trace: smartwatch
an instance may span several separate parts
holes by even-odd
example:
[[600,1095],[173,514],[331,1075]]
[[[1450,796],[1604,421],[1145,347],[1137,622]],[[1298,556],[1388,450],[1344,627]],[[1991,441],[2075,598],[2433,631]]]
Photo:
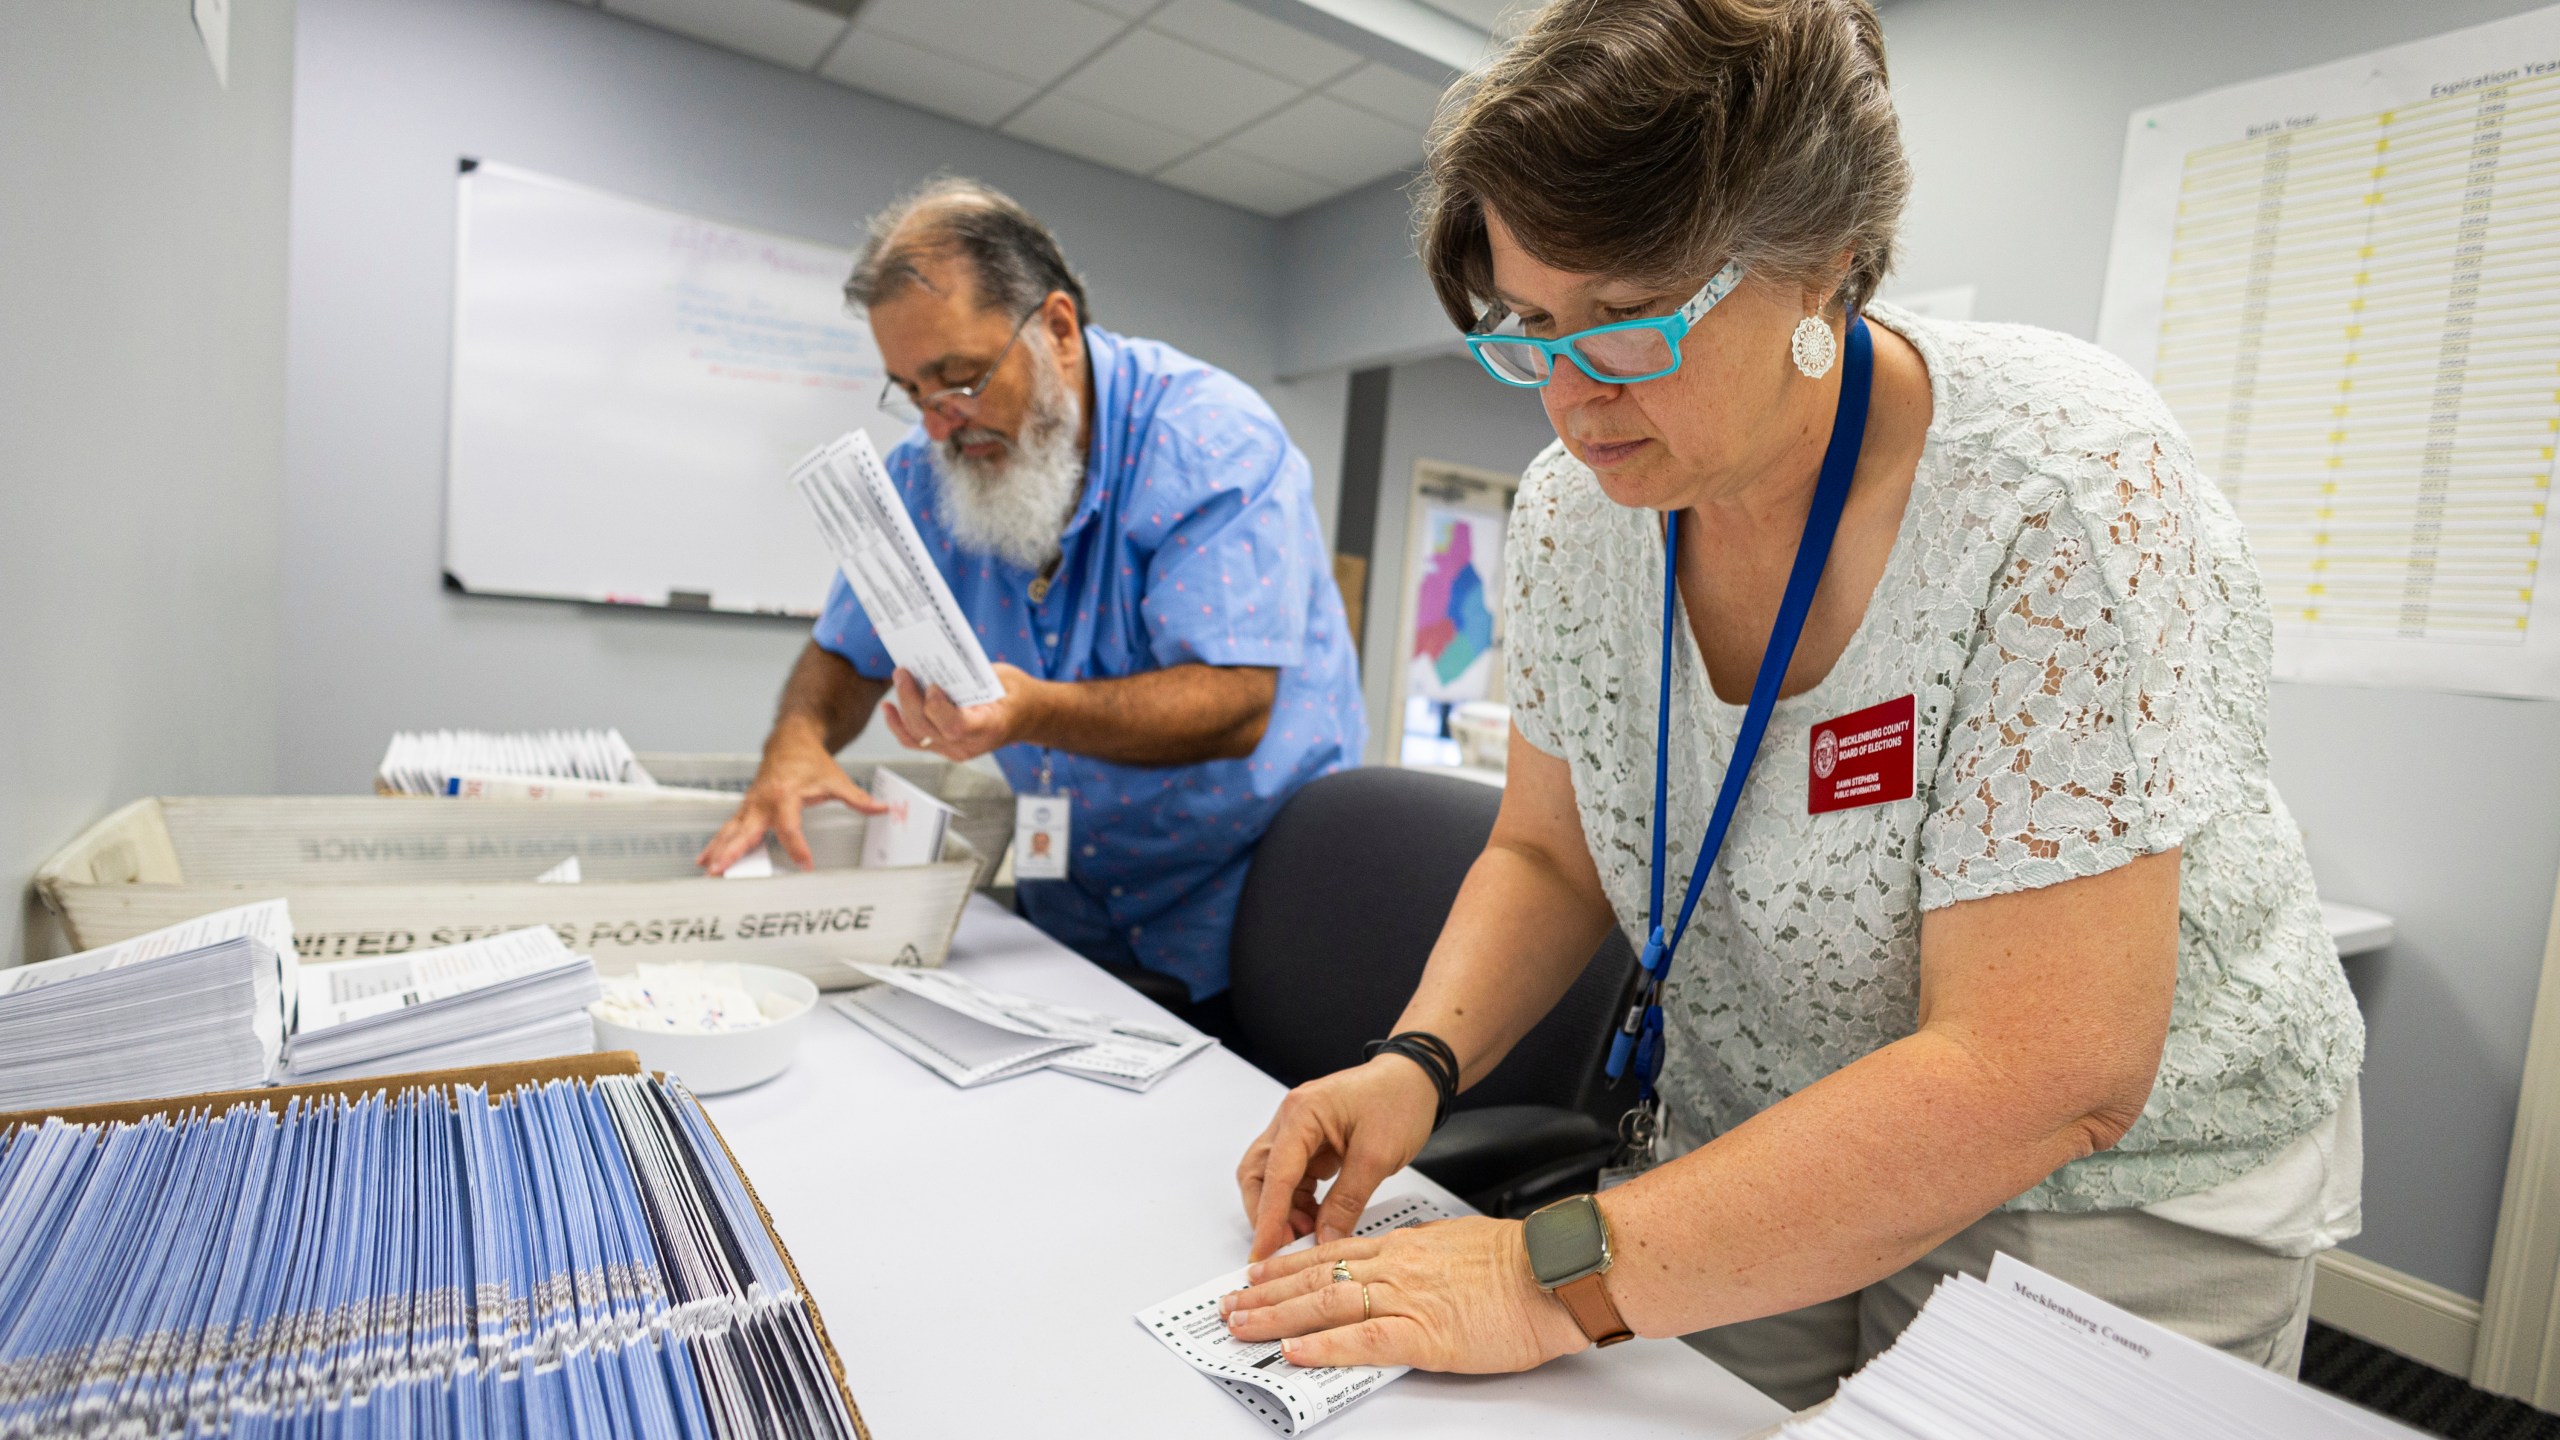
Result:
[[1550,1204],[1531,1214],[1524,1222],[1523,1237],[1535,1283],[1559,1300],[1592,1343],[1602,1348],[1634,1337],[1604,1288],[1604,1277],[1613,1264],[1608,1227],[1593,1195],[1583,1194]]

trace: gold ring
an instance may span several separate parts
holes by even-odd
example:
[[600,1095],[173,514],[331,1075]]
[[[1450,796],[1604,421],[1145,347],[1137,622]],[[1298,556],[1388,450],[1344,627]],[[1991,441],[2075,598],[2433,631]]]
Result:
[[1337,1260],[1332,1266],[1332,1278],[1335,1283],[1351,1283],[1353,1279],[1347,1260]]
[[1373,1317],[1370,1290],[1370,1286],[1364,1283],[1360,1286],[1363,1305],[1363,1317],[1364,1323]]

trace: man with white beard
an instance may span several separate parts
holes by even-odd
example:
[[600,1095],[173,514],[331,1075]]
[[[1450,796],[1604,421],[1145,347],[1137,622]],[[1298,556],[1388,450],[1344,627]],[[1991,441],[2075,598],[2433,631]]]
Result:
[[1266,403],[1237,378],[1168,346],[1091,326],[1084,291],[1047,229],[1009,198],[971,180],[936,180],[876,218],[845,293],[869,321],[889,377],[882,405],[921,421],[885,464],[1006,690],[1002,700],[964,708],[895,667],[841,575],[788,683],[753,788],[699,861],[719,873],[771,833],[806,867],[801,808],[831,799],[874,813],[880,808],[832,758],[878,712],[900,743],[956,762],[993,752],[1016,793],[1063,796],[1069,815],[1066,877],[1019,883],[1020,906],[1038,926],[1213,1030],[1223,1030],[1229,932],[1253,845],[1297,786],[1357,761],[1366,737],[1354,653],[1314,513],[1308,465]]

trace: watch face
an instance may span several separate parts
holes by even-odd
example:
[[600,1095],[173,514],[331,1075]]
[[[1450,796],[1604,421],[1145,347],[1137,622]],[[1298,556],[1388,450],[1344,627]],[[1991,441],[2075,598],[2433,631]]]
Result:
[[1586,1195],[1552,1205],[1533,1213],[1524,1223],[1524,1237],[1534,1277],[1540,1286],[1551,1289],[1601,1269],[1608,1258],[1603,1227],[1595,1203]]

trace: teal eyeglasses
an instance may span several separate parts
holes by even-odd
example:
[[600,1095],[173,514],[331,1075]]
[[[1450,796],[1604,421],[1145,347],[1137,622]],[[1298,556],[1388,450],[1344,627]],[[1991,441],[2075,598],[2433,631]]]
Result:
[[1517,316],[1506,316],[1492,331],[1464,336],[1474,356],[1488,373],[1504,384],[1524,388],[1543,388],[1551,379],[1556,356],[1568,358],[1596,383],[1625,384],[1661,378],[1679,369],[1682,342],[1689,329],[1738,285],[1746,272],[1739,261],[1728,262],[1672,315],[1629,320],[1591,328],[1554,339],[1540,339],[1519,333]]

